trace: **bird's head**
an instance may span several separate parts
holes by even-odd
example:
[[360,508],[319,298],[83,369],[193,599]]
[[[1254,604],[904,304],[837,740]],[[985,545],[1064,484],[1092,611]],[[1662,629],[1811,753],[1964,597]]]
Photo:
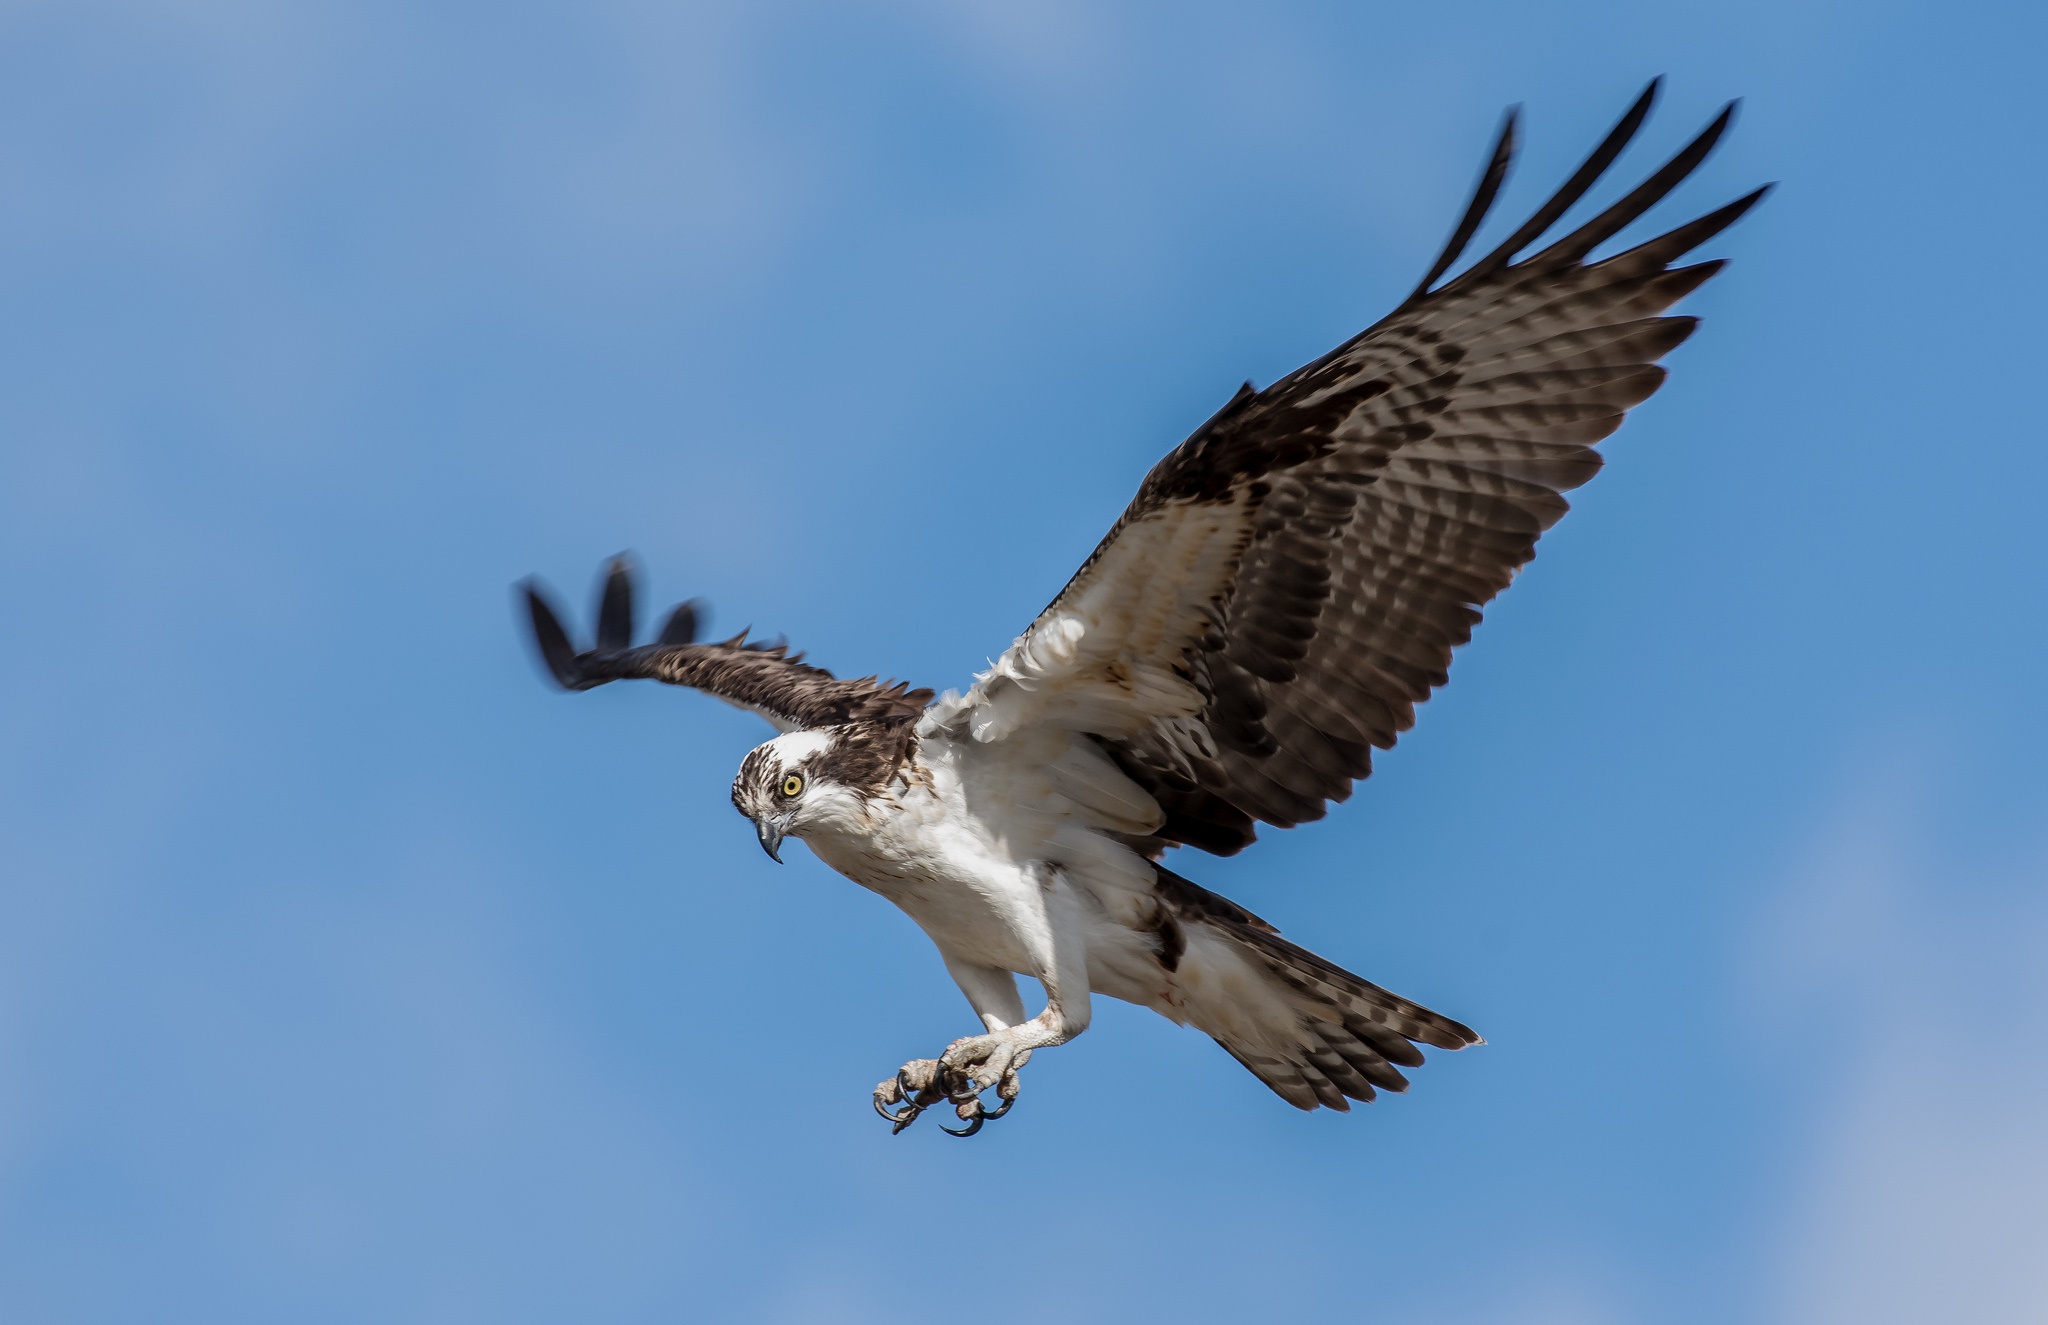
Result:
[[763,849],[779,863],[779,846],[786,835],[802,836],[820,830],[860,831],[868,821],[867,803],[874,789],[866,784],[871,759],[865,757],[869,743],[860,729],[874,724],[858,724],[787,733],[754,749],[744,758],[732,788],[734,808],[754,822]]

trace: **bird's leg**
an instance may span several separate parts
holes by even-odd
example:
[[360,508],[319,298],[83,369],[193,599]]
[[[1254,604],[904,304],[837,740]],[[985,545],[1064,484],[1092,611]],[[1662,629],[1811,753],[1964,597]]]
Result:
[[[1013,972],[965,962],[946,956],[947,967],[992,1036],[998,1035],[1026,1022],[1026,1014]],[[985,1085],[970,1074],[941,1069],[940,1078],[957,1115],[967,1126],[963,1129],[945,1128],[956,1135],[972,1135],[986,1121],[1006,1115],[1022,1087],[1016,1072],[1029,1058],[1028,1049],[1014,1055],[1008,1067],[995,1079],[1002,1105],[990,1111],[978,1097]]]
[[[876,1090],[876,1107],[902,1131],[925,1108],[941,1099],[951,1102],[965,1129],[945,1128],[956,1135],[973,1135],[986,1120],[1007,1114],[1022,1089],[1017,1074],[1034,1049],[1060,1044],[1086,1030],[1090,1016],[1083,908],[1060,871],[1040,865],[1031,872],[1031,905],[1014,918],[1034,974],[1047,991],[1047,1006],[1038,1016],[1022,1020],[1023,1007],[1010,972],[948,959],[948,967],[988,1028],[988,1033],[955,1041],[938,1060],[915,1060]],[[1001,1104],[991,1111],[982,1104],[979,1093],[994,1086]],[[904,1111],[891,1112],[886,1106],[904,1103]]]
[[989,1034],[956,1040],[939,1059],[943,1075],[959,1074],[978,1090],[999,1085],[1027,1060],[1031,1050],[1063,1043],[1086,1030],[1091,1012],[1085,936],[1086,911],[1061,871],[1040,863],[1030,870],[1037,906],[1030,908],[1018,928],[1035,976],[1045,988],[1048,1004],[1037,1016],[1006,1026],[990,1025]]
[[[937,1059],[907,1062],[894,1077],[879,1084],[875,1092],[875,1109],[901,1132],[928,1106],[953,1098],[957,1114],[975,1094],[968,1083],[956,1075],[949,1081]],[[1025,1021],[1025,1010],[1012,972],[966,961],[942,952],[948,969],[989,1032],[1001,1031]],[[1017,1093],[1012,1069],[1010,1100]],[[961,1113],[961,1118],[973,1125],[971,1113]],[[993,1117],[1008,1109],[1007,1100],[1002,1111],[980,1116]]]

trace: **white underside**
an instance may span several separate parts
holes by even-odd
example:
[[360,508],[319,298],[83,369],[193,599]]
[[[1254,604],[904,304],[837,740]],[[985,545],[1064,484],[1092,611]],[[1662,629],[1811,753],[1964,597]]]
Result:
[[937,731],[924,738],[920,762],[928,776],[901,779],[888,796],[870,802],[863,823],[819,823],[800,830],[815,854],[833,868],[896,904],[930,936],[977,1012],[992,1032],[1017,1024],[1022,1014],[1011,974],[1028,975],[1045,985],[1049,1006],[1034,1019],[1030,1047],[1061,1042],[1087,1026],[1090,991],[1133,1003],[1247,1046],[1286,1045],[1300,1016],[1284,990],[1225,937],[1203,925],[1185,926],[1186,950],[1173,971],[1160,961],[1157,934],[1161,905],[1151,863],[1108,834],[1146,832],[1159,824],[1158,806],[1082,737],[1041,726],[1016,732],[994,745]]

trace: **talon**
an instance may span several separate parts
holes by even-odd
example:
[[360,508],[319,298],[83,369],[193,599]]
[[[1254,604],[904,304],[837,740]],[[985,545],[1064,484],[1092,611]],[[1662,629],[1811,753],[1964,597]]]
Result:
[[984,1125],[987,1115],[983,1112],[978,1097],[970,1096],[967,1100],[956,1105],[956,1114],[969,1125],[962,1129],[951,1128],[942,1123],[938,1124],[944,1132],[957,1137],[967,1137],[976,1134]]
[[[896,1078],[897,1084],[905,1099],[915,1100],[922,1106],[929,1106],[945,1096],[943,1067],[933,1060],[917,1060],[900,1068]],[[924,1077],[929,1071],[929,1079]]]
[[1016,1072],[1013,1070],[1004,1074],[997,1088],[997,1093],[1002,1102],[998,1108],[985,1114],[985,1117],[991,1120],[1003,1117],[1012,1109],[1021,1091],[1021,1083]]
[[923,1109],[914,1103],[906,1103],[901,1112],[893,1111],[887,1106],[896,1101],[886,1101],[878,1090],[873,1102],[873,1106],[878,1115],[895,1125],[895,1131],[899,1131],[913,1121]]
[[[896,1077],[877,1086],[873,1094],[872,1103],[877,1114],[892,1124],[892,1135],[898,1134],[916,1120],[925,1107],[916,1101],[916,1092],[909,1087],[900,1069]],[[888,1105],[903,1104],[902,1110],[892,1110]]]
[[896,1085],[905,1100],[916,1104],[918,1108],[928,1107],[944,1094],[936,1077],[931,1083],[921,1087],[914,1084],[907,1076],[908,1066],[898,1071]]
[[[976,1135],[989,1120],[1007,1115],[1021,1090],[1017,1071],[1029,1053],[995,1054],[993,1061],[958,1067],[947,1064],[943,1056],[937,1060],[917,1060],[902,1066],[893,1078],[876,1087],[873,1104],[877,1114],[892,1123],[892,1135],[901,1133],[925,1111],[943,1101],[950,1103],[965,1127],[939,1126],[951,1135],[963,1137]],[[983,1092],[994,1089],[1002,1103],[991,1110],[982,1100]],[[991,1075],[985,1085],[981,1077]]]

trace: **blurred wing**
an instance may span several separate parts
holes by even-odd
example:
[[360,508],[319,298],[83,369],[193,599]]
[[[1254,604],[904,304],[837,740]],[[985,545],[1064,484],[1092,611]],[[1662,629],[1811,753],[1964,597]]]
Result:
[[1371,748],[1390,748],[1446,674],[1451,655],[1568,505],[1560,494],[1589,480],[1603,462],[1592,448],[1664,380],[1655,361],[1691,334],[1696,318],[1656,316],[1719,270],[1720,261],[1672,269],[1671,263],[1742,216],[1764,189],[1616,257],[1588,264],[1585,255],[1663,197],[1701,161],[1729,124],[1732,105],[1663,169],[1592,221],[1524,260],[1514,261],[1598,180],[1640,126],[1656,89],[1654,82],[1572,179],[1501,247],[1434,291],[1490,207],[1514,150],[1512,113],[1466,214],[1430,275],[1402,306],[1370,330],[1259,393],[1249,387],[1151,471],[1130,507],[1063,591],[964,697],[935,707],[926,723],[960,724],[984,742],[1037,723],[1090,732],[1166,812],[1152,846],[1183,843],[1226,855],[1252,840],[1255,820],[1285,826],[1320,817],[1370,771]]
[[929,689],[911,690],[902,682],[882,683],[873,677],[843,681],[789,653],[785,643],[748,642],[745,632],[721,643],[696,644],[697,605],[686,602],[674,610],[656,642],[633,648],[633,586],[629,564],[623,556],[612,561],[602,594],[595,648],[577,653],[558,617],[533,581],[524,586],[536,644],[553,678],[566,689],[583,690],[614,680],[644,678],[697,689],[761,716],[781,731],[809,729],[868,719],[914,716],[922,711],[933,695]]

